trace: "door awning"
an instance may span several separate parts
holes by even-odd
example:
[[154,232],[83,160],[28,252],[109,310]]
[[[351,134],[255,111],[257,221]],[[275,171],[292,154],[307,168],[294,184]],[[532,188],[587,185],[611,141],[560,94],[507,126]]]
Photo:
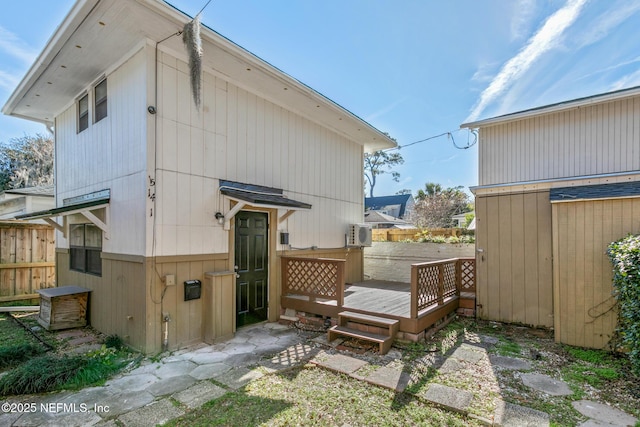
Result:
[[285,209],[288,211],[279,218],[279,222],[282,222],[297,210],[311,209],[312,205],[307,203],[290,199],[284,195],[282,189],[275,188],[258,185],[241,183],[233,181],[224,180],[220,180],[219,192],[229,198],[237,202],[230,211],[223,215],[225,230],[230,228],[229,222],[235,215],[240,210],[247,205],[258,207],[281,209]]
[[[65,235],[67,227],[66,217],[75,214],[81,214],[104,232],[105,238],[108,238],[108,233],[109,229],[107,223],[96,216],[92,211],[107,207],[110,201],[110,190],[106,189],[76,197],[65,199],[63,201],[63,206],[55,208],[18,215],[14,219],[25,220],[29,220],[42,219]],[[62,225],[51,218],[63,216],[64,220]]]

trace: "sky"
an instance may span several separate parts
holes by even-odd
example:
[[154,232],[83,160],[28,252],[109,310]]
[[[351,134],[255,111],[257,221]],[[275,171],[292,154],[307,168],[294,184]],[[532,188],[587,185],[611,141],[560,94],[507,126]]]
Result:
[[[394,168],[400,175],[399,182],[394,182],[389,174],[380,176],[374,191],[375,196],[391,195],[409,189],[414,194],[429,181],[446,187],[478,185],[477,146],[461,149],[475,142],[475,137],[459,127],[462,123],[640,85],[640,0],[267,0],[212,0],[202,13],[203,23],[396,139],[405,163]],[[3,12],[0,18],[0,106],[4,104],[73,4],[72,0],[21,0],[3,2]],[[43,125],[0,115],[0,144],[13,138],[47,132]],[[193,17],[208,0],[170,0],[171,4]]]

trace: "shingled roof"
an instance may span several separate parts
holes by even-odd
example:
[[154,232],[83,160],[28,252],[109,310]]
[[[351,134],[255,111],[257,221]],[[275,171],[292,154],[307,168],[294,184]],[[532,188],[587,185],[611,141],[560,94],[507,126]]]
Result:
[[555,188],[550,190],[550,202],[556,202],[591,199],[599,199],[622,198],[640,196],[640,181],[633,181],[631,182],[613,183],[593,185],[567,187]]

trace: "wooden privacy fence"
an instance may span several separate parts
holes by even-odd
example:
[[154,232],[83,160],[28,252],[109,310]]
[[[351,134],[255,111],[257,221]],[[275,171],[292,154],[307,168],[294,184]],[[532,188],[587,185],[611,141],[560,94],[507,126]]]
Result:
[[310,303],[318,299],[336,300],[339,307],[343,305],[344,300],[345,268],[346,261],[338,259],[313,258],[281,257],[282,285],[282,296],[292,295],[307,296]]
[[417,318],[420,312],[431,307],[444,305],[446,300],[463,292],[475,292],[475,258],[456,258],[446,260],[413,264],[411,274],[411,318]]
[[46,288],[55,287],[55,240],[53,228],[47,225],[12,222],[0,222],[0,298],[4,299],[27,294],[34,294],[36,290]]
[[[416,240],[416,235],[426,230],[416,228],[411,229],[372,229],[372,240],[378,242],[399,242],[409,240]],[[440,236],[449,237],[453,236],[458,237],[462,234],[462,228],[441,228],[437,229],[429,229],[428,231],[431,236]]]

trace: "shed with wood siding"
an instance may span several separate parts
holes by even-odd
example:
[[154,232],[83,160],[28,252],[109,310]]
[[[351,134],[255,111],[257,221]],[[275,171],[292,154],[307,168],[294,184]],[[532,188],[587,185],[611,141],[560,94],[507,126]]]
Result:
[[479,130],[479,185],[472,189],[476,197],[477,312],[480,318],[554,328],[556,341],[574,345],[598,348],[605,347],[614,333],[616,317],[612,281],[612,267],[605,253],[608,244],[640,229],[640,87],[565,102],[461,125]]

